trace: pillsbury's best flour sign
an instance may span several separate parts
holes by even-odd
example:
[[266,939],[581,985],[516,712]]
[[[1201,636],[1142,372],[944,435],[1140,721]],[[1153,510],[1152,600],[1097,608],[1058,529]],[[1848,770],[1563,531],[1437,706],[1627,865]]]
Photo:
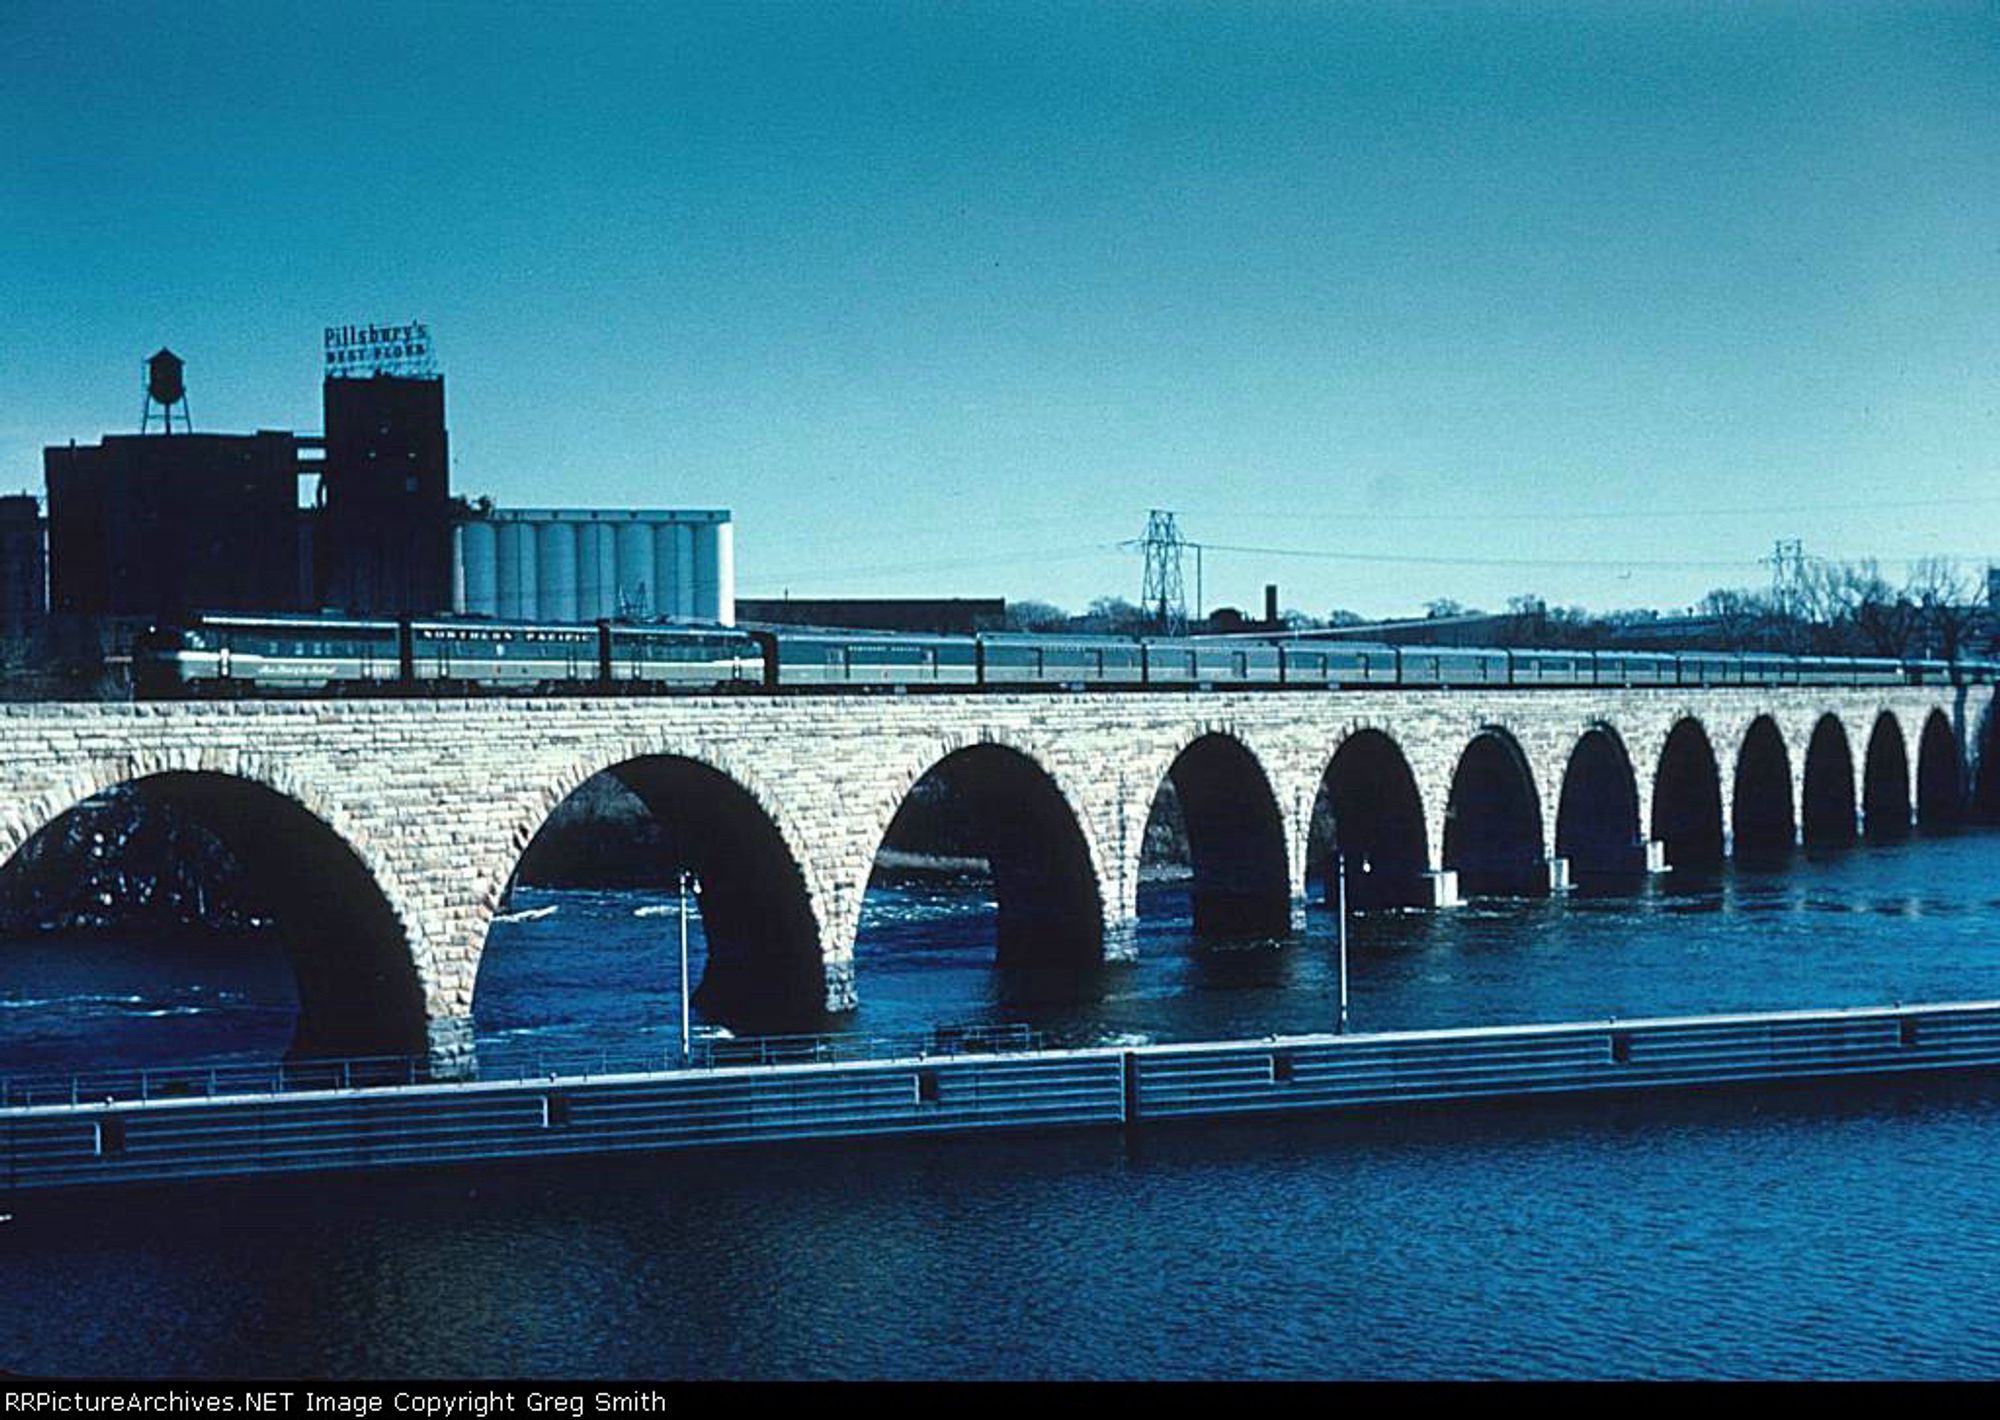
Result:
[[325,327],[325,376],[366,378],[374,375],[429,376],[435,373],[432,344],[427,326],[419,321],[401,325],[384,326],[372,324]]

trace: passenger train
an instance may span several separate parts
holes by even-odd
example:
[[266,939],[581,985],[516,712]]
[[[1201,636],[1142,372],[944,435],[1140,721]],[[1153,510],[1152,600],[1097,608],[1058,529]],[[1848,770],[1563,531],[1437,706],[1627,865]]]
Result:
[[1378,644],[1311,638],[1159,638],[1028,634],[928,635],[624,623],[530,624],[471,618],[360,619],[304,615],[206,614],[148,631],[134,647],[135,692],[149,700],[211,696],[528,693],[555,694],[987,690],[1075,690],[1402,687],[1828,685],[1990,682],[1997,668],[1992,663],[1826,657],[1752,653],[1492,649]]

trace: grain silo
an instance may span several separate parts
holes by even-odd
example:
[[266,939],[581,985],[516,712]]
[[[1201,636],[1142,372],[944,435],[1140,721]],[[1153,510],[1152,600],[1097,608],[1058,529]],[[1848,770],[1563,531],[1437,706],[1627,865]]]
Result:
[[727,510],[501,509],[459,524],[454,539],[456,610],[464,614],[556,622],[589,622],[602,618],[661,619],[734,624],[733,526]]

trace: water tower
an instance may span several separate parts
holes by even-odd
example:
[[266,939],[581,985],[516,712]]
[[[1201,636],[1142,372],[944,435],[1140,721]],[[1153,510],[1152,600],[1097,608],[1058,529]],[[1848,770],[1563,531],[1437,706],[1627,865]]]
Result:
[[186,397],[183,361],[170,350],[163,347],[145,361],[145,393],[142,415],[141,434],[147,432],[156,410],[162,421],[164,433],[173,434],[175,413],[177,408],[183,433],[192,433]]

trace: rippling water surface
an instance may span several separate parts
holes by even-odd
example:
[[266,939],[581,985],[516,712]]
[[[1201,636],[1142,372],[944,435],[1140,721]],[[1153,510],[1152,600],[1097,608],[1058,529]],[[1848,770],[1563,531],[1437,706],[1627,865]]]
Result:
[[[1992,1375],[2000,1371],[2000,1081],[1975,1079],[1372,1115],[1364,1118],[895,1145],[847,1145],[352,1181],[268,1183],[148,1194],[94,1207],[17,1200],[0,1236],[0,1367],[20,1371],[145,1373],[910,1376]],[[1657,882],[1641,894],[1362,917],[1351,942],[1355,1025],[1381,1027],[2000,996],[2000,835],[1984,832],[1800,861],[1786,872]],[[1064,982],[1008,980],[991,968],[990,919],[976,889],[910,886],[872,893],[858,960],[862,1029],[1028,1019],[1064,1039],[1167,1039],[1314,1029],[1331,1021],[1336,970],[1331,915],[1316,909],[1298,941],[1219,950],[1190,941],[1183,897],[1152,892],[1139,963]],[[35,940],[0,954],[0,1059],[11,1064],[282,1050],[292,1010],[288,975],[256,944]],[[669,1044],[678,1021],[675,902],[659,893],[523,893],[496,935],[477,1005],[484,1052],[554,1051],[609,1039]]]
[[2000,1093],[1992,1085],[1935,1083],[1657,1102],[1398,1114],[1354,1121],[1154,1130],[1128,1146],[1103,1134],[751,1152],[337,1184],[236,1186],[100,1210],[31,1211],[0,1236],[0,1354],[14,1371],[157,1373],[738,1376],[1988,1376],[2000,1367]]
[[[1635,891],[1575,893],[1542,901],[1476,901],[1446,912],[1396,911],[1355,916],[1350,929],[1351,1022],[1356,1029],[1413,1028],[1651,1014],[1982,998],[2000,994],[2000,833],[1982,831],[1797,859],[1783,871],[1661,876]],[[1033,1022],[1064,1042],[1197,1039],[1330,1029],[1338,1008],[1337,920],[1329,907],[1314,906],[1302,935],[1283,943],[1202,944],[1193,939],[1186,893],[1166,885],[1145,890],[1138,962],[1079,976],[1010,977],[995,970],[990,897],[983,886],[908,880],[869,892],[855,964],[862,1005],[844,1028],[887,1031],[951,1024]],[[482,1039],[511,1048],[596,1043],[607,1025],[622,1039],[655,1039],[663,1051],[678,1037],[677,907],[670,896],[521,892],[516,915],[557,910],[496,929],[476,1003]],[[699,978],[699,924],[691,935]]]

